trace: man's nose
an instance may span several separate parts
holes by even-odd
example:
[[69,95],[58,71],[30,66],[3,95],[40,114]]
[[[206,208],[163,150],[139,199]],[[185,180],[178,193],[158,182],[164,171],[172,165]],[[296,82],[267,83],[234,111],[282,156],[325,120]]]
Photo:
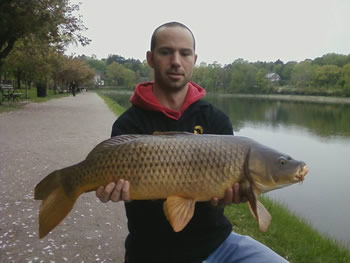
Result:
[[182,64],[180,62],[181,58],[180,54],[178,52],[174,52],[174,53],[171,58],[171,62],[172,66],[178,67]]

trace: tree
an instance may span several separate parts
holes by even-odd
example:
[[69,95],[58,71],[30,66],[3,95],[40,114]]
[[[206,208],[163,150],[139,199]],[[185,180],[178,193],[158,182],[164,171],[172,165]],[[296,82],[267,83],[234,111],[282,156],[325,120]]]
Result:
[[320,86],[324,86],[328,88],[332,86],[334,87],[337,83],[338,82],[342,72],[341,68],[335,65],[323,65],[325,66],[318,67],[315,71],[315,83],[319,85]]
[[152,80],[153,76],[153,71],[149,65],[148,64],[146,60],[145,60],[141,63],[140,67],[140,70],[139,77],[136,81],[143,82]]
[[300,88],[310,87],[313,83],[314,73],[314,67],[310,61],[304,61],[295,65],[291,73],[291,81],[290,81],[295,87]]
[[135,86],[136,82],[136,73],[130,69],[126,68],[122,70],[122,76],[123,84],[129,89],[133,88]]
[[95,71],[88,66],[85,62],[77,58],[69,57],[65,57],[65,59],[61,68],[57,74],[58,78],[58,79],[62,84],[63,86],[68,87],[71,82],[75,81],[78,87],[87,84],[92,80],[95,75]]
[[343,67],[345,64],[350,63],[350,56],[342,55],[340,54],[330,53],[321,57],[314,59],[313,63],[321,66],[328,65],[335,65],[339,67]]
[[257,69],[253,64],[246,61],[242,59],[237,59],[232,65],[232,70],[230,82],[230,86],[231,92],[235,93],[243,92],[241,93],[257,92],[256,88],[257,88],[256,78],[257,70]]
[[256,84],[260,92],[269,93],[271,90],[273,86],[271,82],[266,78],[266,74],[261,68],[256,74]]
[[28,37],[44,40],[60,49],[69,42],[73,41],[77,41],[83,45],[88,44],[90,40],[80,34],[81,31],[85,29],[80,19],[73,16],[73,12],[79,8],[79,5],[71,4],[66,0],[43,0],[39,1],[35,0],[0,0],[0,74],[5,58],[8,56],[18,40]]
[[281,78],[282,85],[288,83],[290,81],[293,70],[295,66],[296,64],[297,66],[297,62],[290,61],[283,65],[283,66],[279,74]]
[[98,72],[102,74],[104,74],[107,68],[106,63],[104,61],[93,59],[92,58],[87,60],[86,61],[86,62],[89,66],[93,68]]
[[213,62],[213,64],[206,65],[202,64],[201,66],[197,67],[195,67],[193,74],[192,79],[200,85],[207,89],[208,91],[217,92],[222,88],[223,84],[223,76],[222,72],[223,70],[219,64],[215,62]]
[[121,64],[125,63],[125,58],[119,55],[108,55],[106,62],[107,66],[113,63],[114,62],[119,63],[117,64]]
[[116,62],[112,62],[107,68],[107,80],[108,84],[116,86],[124,86],[128,88],[132,88],[136,83],[136,73],[133,71]]
[[107,66],[106,74],[107,78],[107,82],[110,86],[111,85],[117,86],[121,84],[122,68],[122,67],[119,63],[115,62],[113,62]]
[[53,89],[55,94],[57,93],[58,87],[59,78],[60,72],[64,65],[64,63],[67,58],[67,57],[62,54],[64,53],[58,52],[53,51],[48,54],[48,60],[50,64],[51,68],[51,76],[53,83]]
[[346,95],[349,96],[350,96],[350,63],[343,66],[342,71],[341,79],[343,83],[343,87]]
[[50,61],[52,54],[56,54],[54,48],[44,41],[38,41],[35,39],[28,37],[28,38],[17,41],[12,51],[6,59],[4,68],[9,72],[11,72],[13,76],[17,81],[17,88],[21,88],[21,82],[24,81],[26,85],[26,98],[27,96],[27,90],[31,82],[43,82],[46,80],[52,69],[51,61]]
[[95,70],[98,75],[97,78],[95,80],[99,85],[101,80],[105,81],[106,75],[107,66],[105,60],[98,60],[96,56],[92,55],[94,56],[88,57],[83,55],[78,58],[86,62],[89,66]]

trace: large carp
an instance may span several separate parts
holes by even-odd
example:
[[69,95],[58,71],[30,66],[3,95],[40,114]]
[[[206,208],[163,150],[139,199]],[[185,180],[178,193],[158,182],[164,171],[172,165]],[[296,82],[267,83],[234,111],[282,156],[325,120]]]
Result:
[[158,199],[166,199],[163,206],[164,212],[174,231],[181,231],[192,218],[196,201],[207,201],[215,197],[224,198],[225,190],[237,182],[240,184],[240,194],[247,198],[251,212],[258,222],[260,230],[266,231],[270,222],[271,217],[268,212],[257,199],[258,195],[265,192],[303,181],[308,169],[304,162],[294,160],[289,156],[267,147],[249,138],[229,135],[195,135],[188,133],[178,133],[171,132],[154,135],[127,135],[117,136],[104,141],[96,146],[88,155],[85,160],[75,165],[52,172],[35,187],[35,200],[42,200],[39,215],[39,234],[40,238],[45,236],[64,219],[71,210],[78,197],[83,193],[96,190],[99,186],[123,179],[130,181],[130,199],[135,200]]

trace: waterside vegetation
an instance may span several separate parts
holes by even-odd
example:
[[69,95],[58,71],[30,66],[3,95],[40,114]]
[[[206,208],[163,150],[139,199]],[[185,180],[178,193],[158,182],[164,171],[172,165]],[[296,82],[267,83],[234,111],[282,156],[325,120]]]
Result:
[[98,94],[104,101],[109,108],[116,116],[120,116],[126,109],[125,108],[121,106],[112,99],[107,96],[102,94],[103,93],[98,93]]
[[225,214],[233,225],[233,231],[244,235],[248,235],[268,246],[292,263],[304,263],[315,262],[330,263],[337,262],[341,263],[350,262],[350,251],[344,246],[314,230],[309,223],[290,212],[288,209],[279,203],[266,197],[260,197],[260,200],[268,210],[272,217],[271,225],[266,233],[259,232],[256,221],[252,217],[246,204],[232,205],[225,208]]

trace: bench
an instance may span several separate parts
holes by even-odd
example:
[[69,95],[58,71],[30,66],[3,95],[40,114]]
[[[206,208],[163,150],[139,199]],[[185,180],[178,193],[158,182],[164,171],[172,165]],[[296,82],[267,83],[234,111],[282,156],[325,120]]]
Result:
[[2,101],[6,100],[9,101],[12,99],[12,101],[18,101],[18,100],[24,93],[19,92],[15,92],[15,90],[11,84],[0,84],[0,88],[2,95]]

